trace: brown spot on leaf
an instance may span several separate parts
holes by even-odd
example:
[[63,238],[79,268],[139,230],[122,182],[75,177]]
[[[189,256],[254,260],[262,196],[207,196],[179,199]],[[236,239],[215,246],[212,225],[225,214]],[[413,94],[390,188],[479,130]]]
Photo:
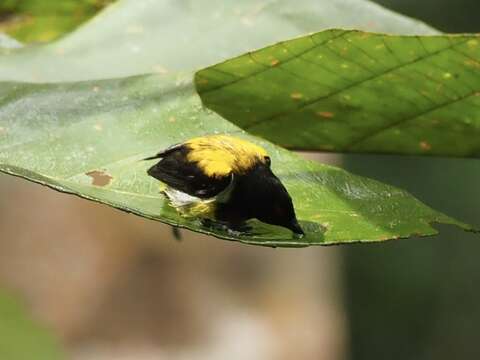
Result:
[[472,59],[469,59],[464,62],[465,64],[466,65],[471,67],[480,68],[480,62],[477,61]]
[[92,185],[104,187],[103,186],[109,185],[113,177],[103,171],[97,170],[96,170],[86,173],[86,175],[92,178]]
[[290,97],[295,100],[299,100],[303,98],[303,94],[298,92],[294,92],[290,94]]
[[326,111],[318,111],[320,112],[315,113],[319,116],[323,118],[330,119],[334,117],[335,116],[334,113]]
[[275,66],[279,64],[281,62],[277,59],[274,59],[270,62],[271,66]]
[[429,144],[429,143],[425,141],[421,141],[420,144],[421,149],[427,151],[431,150],[431,144]]
[[173,116],[172,116],[168,118],[168,120],[170,123],[174,123],[176,120],[177,119]]

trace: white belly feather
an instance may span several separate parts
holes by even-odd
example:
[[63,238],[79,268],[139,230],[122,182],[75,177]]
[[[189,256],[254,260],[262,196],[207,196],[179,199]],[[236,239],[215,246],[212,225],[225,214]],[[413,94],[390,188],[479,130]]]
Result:
[[226,203],[230,199],[231,193],[234,187],[234,177],[232,173],[230,184],[225,189],[215,196],[210,198],[202,198],[194,196],[168,186],[164,191],[166,195],[171,203],[171,205],[181,211],[197,205],[208,205],[212,203]]

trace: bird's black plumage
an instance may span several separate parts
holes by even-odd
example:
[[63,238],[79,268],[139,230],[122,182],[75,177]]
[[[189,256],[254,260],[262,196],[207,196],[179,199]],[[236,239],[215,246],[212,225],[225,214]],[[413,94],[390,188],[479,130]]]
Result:
[[228,202],[219,204],[215,214],[217,219],[235,224],[239,224],[248,219],[255,218],[263,222],[288,228],[294,232],[300,234],[304,234],[299,225],[295,214],[292,200],[286,189],[281,182],[273,173],[268,165],[262,164],[258,164],[250,171],[235,179],[235,186],[231,194]]
[[180,144],[169,148],[153,157],[147,159],[161,158],[161,160],[155,165],[148,169],[147,173],[151,176],[161,181],[171,187],[186,193],[190,195],[205,199],[213,197],[217,195],[225,189],[230,184],[230,176],[212,177],[205,175],[195,162],[188,161],[187,155],[190,150],[184,145]]

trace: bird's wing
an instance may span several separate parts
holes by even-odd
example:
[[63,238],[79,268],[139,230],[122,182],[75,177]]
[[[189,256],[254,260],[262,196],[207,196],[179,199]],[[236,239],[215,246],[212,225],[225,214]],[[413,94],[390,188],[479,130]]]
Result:
[[163,182],[169,186],[184,193],[204,199],[213,197],[219,194],[228,187],[232,179],[230,173],[219,176],[208,176],[203,169],[199,166],[197,162],[189,160],[187,157],[189,149],[181,145],[177,145],[166,150],[156,156],[162,159],[148,170],[149,175]]

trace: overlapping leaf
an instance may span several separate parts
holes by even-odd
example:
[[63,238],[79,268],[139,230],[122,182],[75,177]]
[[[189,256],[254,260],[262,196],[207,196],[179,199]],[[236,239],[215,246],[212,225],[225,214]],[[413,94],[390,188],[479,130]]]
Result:
[[239,57],[200,71],[197,75],[197,87],[205,105],[250,132],[290,148],[299,149],[350,152],[375,152],[382,153],[480,157],[480,35],[409,36],[397,36],[340,30],[330,30],[280,43]]

